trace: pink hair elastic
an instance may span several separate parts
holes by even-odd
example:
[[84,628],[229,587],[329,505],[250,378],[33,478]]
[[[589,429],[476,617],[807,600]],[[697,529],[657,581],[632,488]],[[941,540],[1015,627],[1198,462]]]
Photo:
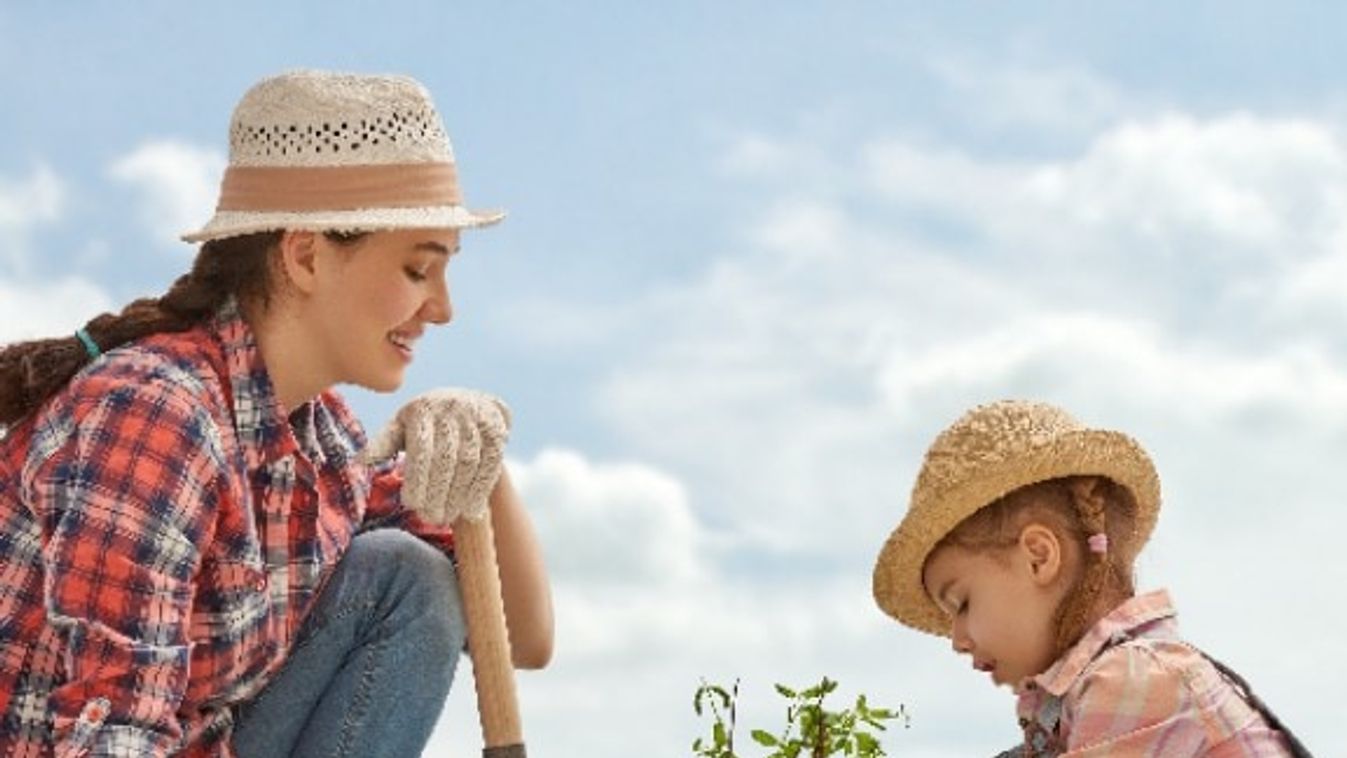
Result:
[[1101,531],[1088,537],[1087,541],[1090,551],[1094,553],[1103,554],[1107,553],[1109,541],[1107,535]]

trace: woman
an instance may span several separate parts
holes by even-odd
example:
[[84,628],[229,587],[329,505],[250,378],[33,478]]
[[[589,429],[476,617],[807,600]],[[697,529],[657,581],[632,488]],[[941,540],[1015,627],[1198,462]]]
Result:
[[[550,657],[553,625],[548,580],[530,522],[501,464],[510,415],[498,398],[459,389],[431,392],[406,405],[376,446],[384,462],[367,463],[361,426],[332,386],[347,382],[386,392],[398,389],[424,330],[452,318],[445,266],[459,248],[459,230],[496,223],[504,214],[467,210],[457,186],[452,149],[426,90],[408,78],[295,72],[261,81],[244,95],[231,119],[230,158],[214,218],[186,240],[204,243],[192,268],[163,297],[137,300],[117,315],[100,315],[71,337],[14,344],[0,355],[0,677],[0,756],[420,755],[442,707],[465,636],[453,566],[451,520],[490,514],[495,531],[510,638],[518,667],[542,667]],[[406,439],[408,456],[390,458]]]

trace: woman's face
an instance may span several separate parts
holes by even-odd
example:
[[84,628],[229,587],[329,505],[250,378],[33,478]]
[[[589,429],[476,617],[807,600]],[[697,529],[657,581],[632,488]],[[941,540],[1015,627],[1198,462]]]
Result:
[[325,343],[327,359],[336,382],[348,382],[381,392],[393,391],[402,384],[405,370],[413,359],[416,345],[428,325],[449,323],[452,313],[447,277],[448,260],[459,248],[459,230],[401,230],[369,233],[352,244],[340,244],[319,235],[316,240],[322,247],[316,260],[321,286],[315,291],[318,319],[318,339]]

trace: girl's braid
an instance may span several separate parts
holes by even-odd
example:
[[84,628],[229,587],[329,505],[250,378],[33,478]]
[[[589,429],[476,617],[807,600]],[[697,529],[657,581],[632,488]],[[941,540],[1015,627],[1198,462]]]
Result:
[[[1074,477],[1067,481],[1069,495],[1078,517],[1083,535],[1076,543],[1082,557],[1082,571],[1074,589],[1064,600],[1057,612],[1057,634],[1056,649],[1059,656],[1074,645],[1090,622],[1098,601],[1108,585],[1112,568],[1107,547],[1107,530],[1106,517],[1107,501],[1101,479],[1095,477]],[[1094,549],[1092,543],[1102,546],[1103,550]]]

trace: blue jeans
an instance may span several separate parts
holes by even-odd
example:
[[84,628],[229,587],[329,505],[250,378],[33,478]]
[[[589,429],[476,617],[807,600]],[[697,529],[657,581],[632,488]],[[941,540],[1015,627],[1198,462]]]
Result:
[[420,755],[442,710],[467,633],[455,573],[451,561],[440,551],[401,529],[380,529],[357,535],[313,606],[280,673],[252,701],[240,707],[232,745],[241,758],[261,758],[270,756],[396,758]]

